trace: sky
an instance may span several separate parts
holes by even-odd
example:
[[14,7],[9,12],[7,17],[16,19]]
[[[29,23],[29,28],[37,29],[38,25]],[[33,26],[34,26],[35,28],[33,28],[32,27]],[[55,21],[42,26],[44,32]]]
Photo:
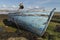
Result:
[[60,12],[60,0],[0,0],[0,9],[13,9],[11,8],[17,9],[21,1],[22,3],[23,1],[24,7],[25,8],[40,8],[41,7],[47,9],[51,9],[55,8],[57,9],[55,10]]

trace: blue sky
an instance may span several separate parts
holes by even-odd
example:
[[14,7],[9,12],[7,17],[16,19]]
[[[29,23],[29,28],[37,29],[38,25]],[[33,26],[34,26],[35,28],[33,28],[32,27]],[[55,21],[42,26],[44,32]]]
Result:
[[2,7],[8,8],[6,7],[11,8],[12,7],[17,8],[20,2],[24,2],[23,3],[25,7],[25,8],[29,8],[38,7],[36,8],[40,7],[44,7],[46,9],[50,8],[48,9],[56,8],[57,10],[55,11],[60,11],[60,0],[0,0],[0,8],[4,8]]

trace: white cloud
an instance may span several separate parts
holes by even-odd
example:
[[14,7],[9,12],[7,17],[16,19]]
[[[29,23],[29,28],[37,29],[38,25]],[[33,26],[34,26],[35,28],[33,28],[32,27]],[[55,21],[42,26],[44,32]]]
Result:
[[2,6],[2,7],[6,8],[7,7],[4,3]]
[[17,10],[18,8],[18,6],[14,5],[12,5],[11,8],[11,10]]
[[12,5],[13,9],[14,8],[18,7],[16,5]]
[[[33,4],[31,6],[28,7],[29,9],[32,9],[32,8],[40,8],[41,6],[39,6],[39,5],[42,5],[46,3],[48,3],[51,2],[51,0],[37,0],[36,2],[33,2]],[[37,6],[38,5],[38,6]]]
[[32,7],[34,6],[30,6],[26,8],[31,9],[34,8]]
[[2,4],[0,9],[5,9],[3,10],[7,9],[7,5],[3,4],[3,6]]
[[41,8],[38,6],[30,6],[27,8],[31,9],[36,8]]
[[8,6],[8,5],[3,4],[2,6],[1,4],[0,11],[1,9],[4,10],[16,10],[18,7],[15,5]]
[[39,6],[35,6],[35,8],[39,8]]

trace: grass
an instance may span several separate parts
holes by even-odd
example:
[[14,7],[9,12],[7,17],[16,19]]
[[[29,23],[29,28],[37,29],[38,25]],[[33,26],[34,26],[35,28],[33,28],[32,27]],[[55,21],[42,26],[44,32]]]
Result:
[[16,28],[9,27],[5,27],[5,30],[8,32],[15,32],[16,30]]
[[8,32],[15,32],[16,30],[16,28],[11,28],[13,27],[7,26],[5,25],[1,19],[0,21],[0,27],[2,27]]
[[60,35],[60,33],[54,31],[54,30],[56,26],[56,25],[60,25],[60,23],[52,22],[50,22],[48,27],[46,31],[47,32],[52,35],[55,35],[56,40],[60,40],[60,38],[56,37],[58,36],[59,33]]
[[2,20],[0,20],[0,26],[4,26],[4,22],[3,24]]

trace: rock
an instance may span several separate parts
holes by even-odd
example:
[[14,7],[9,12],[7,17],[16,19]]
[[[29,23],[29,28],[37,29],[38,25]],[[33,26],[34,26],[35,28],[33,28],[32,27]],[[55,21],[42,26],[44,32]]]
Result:
[[4,26],[7,28],[9,26]]
[[37,38],[37,40],[44,40],[41,38]]
[[11,37],[7,39],[10,40],[29,40],[27,38],[23,37],[17,37],[13,38],[15,37]]

